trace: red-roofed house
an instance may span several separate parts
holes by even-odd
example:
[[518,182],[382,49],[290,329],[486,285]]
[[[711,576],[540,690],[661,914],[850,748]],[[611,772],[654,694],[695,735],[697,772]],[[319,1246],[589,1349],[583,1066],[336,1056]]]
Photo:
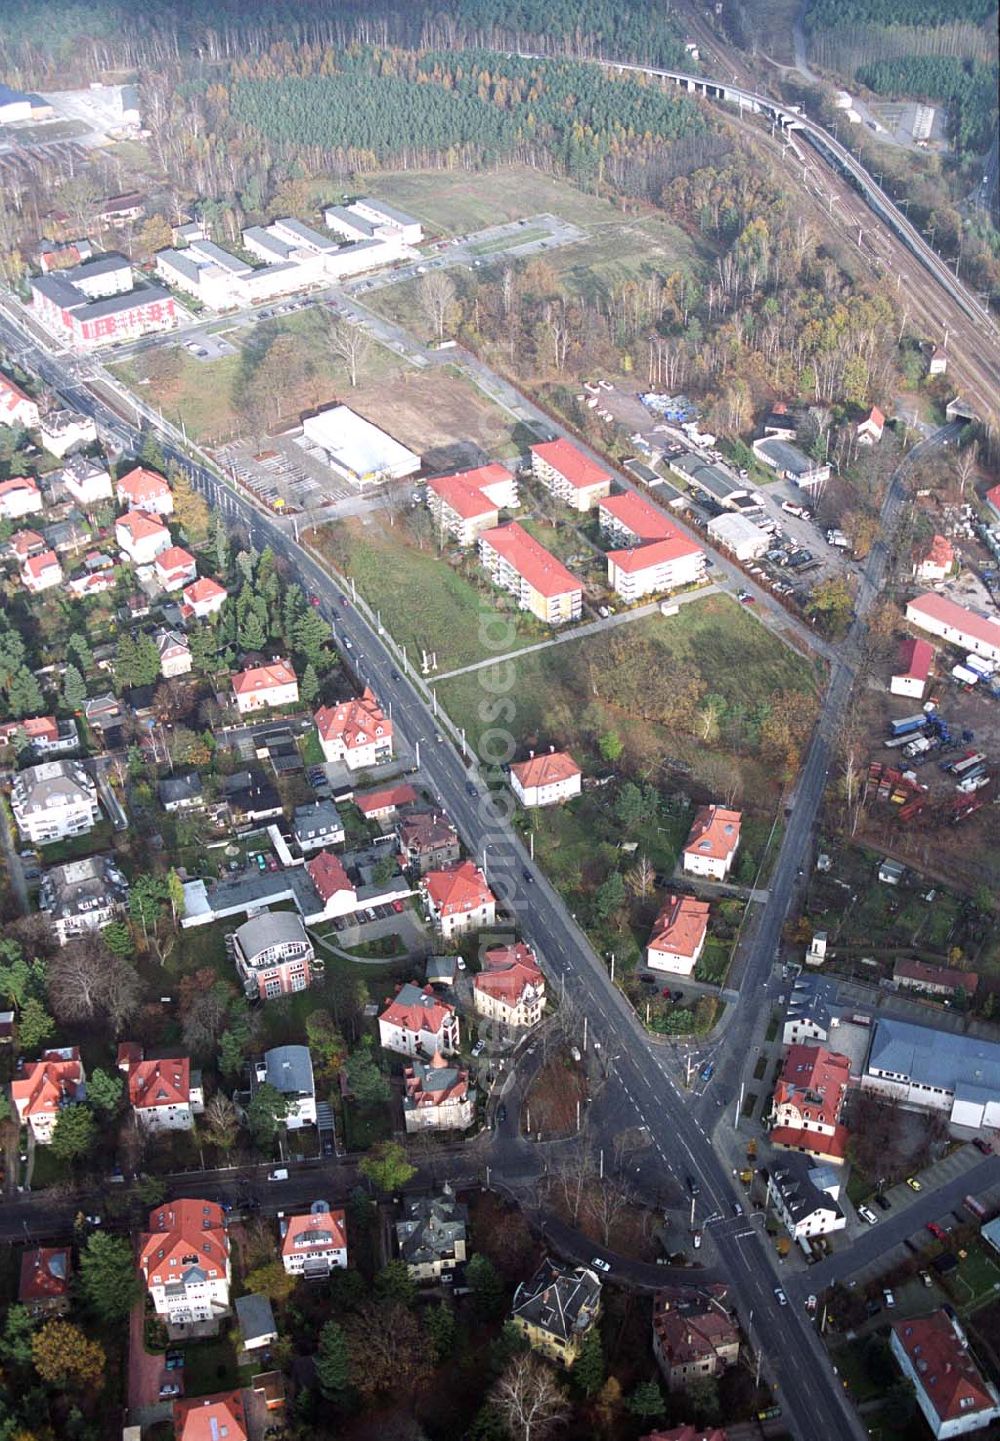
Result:
[[449,939],[461,934],[491,926],[495,923],[495,898],[486,881],[484,874],[472,861],[467,860],[451,866],[426,872],[422,878],[421,884],[430,914],[444,937]]
[[517,521],[485,532],[479,538],[480,558],[494,584],[513,595],[521,609],[527,610],[547,624],[562,624],[579,617],[582,610],[582,586],[578,579],[540,544]]
[[450,1065],[440,1052],[435,1052],[427,1064],[415,1059],[403,1072],[404,1088],[403,1111],[406,1132],[411,1134],[430,1129],[447,1130],[456,1129],[463,1130],[473,1123],[475,1108],[475,1091],[469,1085],[469,1071]]
[[715,880],[724,880],[728,874],[740,842],[741,813],[715,805],[699,807],[683,852],[683,871]]
[[552,750],[536,757],[533,753],[527,761],[512,764],[510,768],[511,787],[524,807],[542,807],[561,803],[581,793],[582,771],[568,753]]
[[36,481],[28,477],[16,477],[0,482],[0,517],[10,520],[19,519],[29,514],[40,512],[43,507],[43,499]]
[[901,1370],[914,1387],[918,1404],[933,1435],[937,1438],[949,1438],[982,1429],[1000,1417],[1000,1397],[995,1386],[984,1378],[968,1348],[968,1340],[958,1320],[943,1309],[926,1316],[893,1322],[890,1332],[890,1349]]
[[182,614],[186,618],[206,619],[220,610],[228,595],[226,588],[209,578],[201,578],[184,588]]
[[155,563],[155,571],[157,579],[166,591],[171,591],[180,589],[194,580],[197,575],[197,562],[191,554],[181,547],[173,545],[156,556]]
[[848,1132],[841,1119],[847,1094],[852,1084],[849,1057],[818,1046],[796,1044],[789,1047],[782,1063],[781,1074],[774,1091],[770,1121],[772,1144],[833,1162],[842,1162],[846,1154]]
[[427,482],[428,504],[437,525],[442,531],[452,535],[463,546],[474,545],[482,531],[498,525],[500,509],[515,509],[519,503],[516,480],[504,466],[494,463],[471,470],[433,478]]
[[1000,617],[984,616],[962,606],[943,595],[927,591],[906,604],[906,619],[928,633],[935,635],[959,647],[989,660],[1000,661]]
[[137,1123],[149,1131],[193,1129],[194,1116],[204,1111],[204,1099],[200,1071],[192,1071],[188,1057],[153,1060],[147,1060],[120,1051],[119,1068],[127,1077],[129,1098]]
[[20,1123],[29,1126],[36,1144],[50,1144],[55,1124],[63,1107],[83,1100],[85,1093],[85,1075],[78,1047],[46,1050],[38,1061],[27,1063],[11,1083],[11,1097]]
[[352,913],[357,909],[357,893],[339,857],[325,849],[306,862],[306,868],[322,902],[323,915],[330,917]]
[[475,975],[473,985],[474,1007],[476,1014],[510,1027],[532,1028],[540,1020],[545,1003],[545,979],[532,949],[522,941],[490,949],[483,954],[483,969]]
[[955,566],[955,551],[950,541],[941,535],[935,534],[929,542],[916,553],[912,569],[913,576],[921,581],[930,583],[946,579],[952,572]]
[[0,425],[9,426],[19,425],[27,430],[39,426],[40,416],[38,405],[17,384],[0,374]]
[[383,819],[394,815],[399,807],[415,803],[418,798],[417,793],[412,786],[406,783],[400,783],[362,796],[355,796],[354,802],[360,812],[369,820]]
[[458,1050],[460,1042],[459,1019],[454,1007],[439,999],[429,986],[423,990],[414,983],[403,984],[379,1018],[380,1043],[384,1048],[413,1057],[422,1055],[429,1057],[437,1053],[447,1055]]
[[0,725],[0,744],[8,744],[17,733],[22,733],[27,741],[36,745],[40,743],[44,747],[46,743],[53,745],[59,741],[59,724],[53,716],[44,716],[5,722]]
[[909,696],[922,700],[935,656],[934,648],[925,640],[910,637],[903,641],[900,648],[899,669],[890,679],[890,693]]
[[36,555],[47,549],[46,543],[42,535],[32,529],[24,529],[16,533],[10,540],[10,550],[20,563],[32,555]]
[[322,706],[315,714],[314,718],[320,743],[325,759],[330,762],[343,761],[350,771],[371,768],[392,758],[393,750],[393,727],[370,688],[366,687],[361,696],[333,706]]
[[857,425],[856,438],[860,444],[869,445],[877,444],[881,440],[885,423],[885,416],[879,408],[873,406],[868,416]]
[[242,1394],[238,1391],[175,1401],[173,1407],[175,1441],[248,1441],[249,1431]]
[[138,510],[128,512],[116,521],[115,530],[116,542],[129,559],[138,565],[152,564],[158,555],[170,548],[172,543],[168,528],[152,515]]
[[684,1389],[690,1381],[719,1375],[738,1360],[740,1344],[739,1326],[727,1307],[728,1291],[723,1284],[697,1287],[670,1287],[656,1293],[654,1297],[652,1346],[655,1358],[670,1391]]
[[686,976],[691,975],[702,953],[707,935],[709,904],[690,896],[670,895],[657,916],[647,947],[647,964],[650,969]]
[[221,1318],[229,1312],[230,1249],[222,1206],[205,1200],[178,1199],[154,1209],[150,1214],[148,1232],[140,1237],[139,1268],[157,1313],[174,1326]]
[[87,572],[71,577],[68,583],[68,588],[73,595],[82,599],[106,593],[116,588],[117,581],[113,572],[105,571]]
[[705,577],[706,553],[693,541],[676,529],[671,537],[632,548],[612,551],[607,556],[609,585],[629,604],[647,595],[675,590],[699,582]]
[[610,495],[612,476],[565,438],[531,446],[533,477],[556,497],[575,510],[585,512],[595,507],[601,499]]
[[174,508],[173,496],[168,482],[155,472],[139,465],[117,481],[116,492],[118,500],[129,508],[163,516],[172,515]]
[[414,811],[401,818],[395,829],[400,847],[400,860],[403,867],[415,867],[419,874],[451,865],[460,859],[461,852],[457,829],[444,812]]
[[18,1300],[34,1317],[62,1314],[69,1309],[72,1265],[70,1249],[66,1248],[48,1248],[40,1247],[27,1250],[22,1254]]
[[279,1224],[283,1267],[288,1274],[305,1276],[310,1278],[328,1275],[335,1268],[347,1268],[346,1218],[344,1209],[329,1210],[323,1202],[317,1202],[309,1214],[285,1217]]
[[598,518],[601,531],[608,542],[621,546],[635,546],[666,539],[677,533],[677,528],[654,506],[647,500],[631,491],[626,491],[609,496],[600,502],[598,508]]
[[979,988],[979,977],[977,973],[933,965],[914,959],[898,959],[894,966],[893,979],[897,987],[916,991],[926,994],[953,997],[961,990],[967,998],[973,996]]
[[280,707],[298,702],[299,696],[297,677],[291,665],[283,659],[276,659],[269,663],[234,674],[231,679],[237,709],[241,715],[272,707]]
[[21,578],[26,589],[34,595],[62,584],[64,576],[61,564],[54,550],[47,550],[39,554],[29,556],[22,565]]

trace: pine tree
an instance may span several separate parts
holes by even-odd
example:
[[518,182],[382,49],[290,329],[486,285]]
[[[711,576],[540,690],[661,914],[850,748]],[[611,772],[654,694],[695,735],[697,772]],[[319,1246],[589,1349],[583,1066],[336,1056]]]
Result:
[[247,608],[239,633],[239,642],[245,651],[259,651],[264,647],[267,639],[264,626],[255,609]]
[[315,1371],[322,1393],[328,1397],[335,1396],[347,1388],[350,1380],[350,1352],[346,1335],[340,1323],[331,1320],[324,1324],[320,1332],[318,1351],[315,1358]]
[[13,676],[7,688],[7,696],[8,708],[12,716],[16,718],[36,715],[43,709],[43,699],[40,687],[34,675],[26,667],[22,667]]
[[601,1388],[605,1375],[605,1363],[600,1333],[595,1325],[588,1331],[572,1369],[572,1381],[589,1397],[595,1395]]
[[87,699],[87,688],[83,677],[76,665],[69,663],[66,667],[63,680],[62,699],[64,707],[71,712],[76,713],[82,709]]
[[94,663],[93,653],[86,637],[78,632],[71,635],[67,643],[67,653],[75,662],[81,673],[85,676],[92,670]]
[[320,683],[313,663],[309,661],[303,673],[299,687],[301,700],[310,707],[315,701],[319,693]]

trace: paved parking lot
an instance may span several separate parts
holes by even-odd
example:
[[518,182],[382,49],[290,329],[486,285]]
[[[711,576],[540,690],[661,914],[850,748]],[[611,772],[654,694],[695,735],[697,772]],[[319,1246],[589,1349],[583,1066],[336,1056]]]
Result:
[[274,509],[310,510],[354,497],[357,493],[353,487],[332,472],[329,466],[303,444],[301,435],[270,437],[264,451],[255,452],[252,445],[244,443],[228,445],[217,452],[218,460],[234,473],[238,480]]

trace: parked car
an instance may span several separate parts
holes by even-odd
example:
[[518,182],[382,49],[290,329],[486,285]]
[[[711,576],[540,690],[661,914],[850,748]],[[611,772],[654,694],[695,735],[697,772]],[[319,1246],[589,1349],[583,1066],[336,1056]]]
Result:
[[166,1399],[179,1396],[181,1392],[181,1387],[178,1382],[170,1381],[166,1381],[159,1386],[159,1395],[160,1399]]
[[699,1073],[700,1079],[704,1082],[709,1082],[714,1074],[715,1065],[714,1061],[708,1061],[701,1069]]
[[737,1201],[732,1204],[732,1212],[734,1217],[739,1218],[743,1217],[744,1211],[742,1204]]
[[922,1185],[915,1177],[906,1177],[906,1185],[916,1192],[920,1192],[922,1189]]
[[876,1203],[882,1211],[887,1211],[891,1209],[891,1203],[883,1193],[879,1192],[874,1197]]
[[926,1229],[939,1241],[946,1242],[948,1238],[948,1232],[941,1226],[937,1222],[927,1222]]
[[882,1293],[884,1302],[887,1309],[891,1309],[894,1308],[896,1303],[894,1295],[891,1289],[885,1288]]
[[398,914],[403,912],[405,908],[404,902],[401,900],[392,901],[392,911]]
[[267,1179],[274,1182],[285,1181],[289,1179],[289,1173],[287,1167],[280,1167],[274,1169],[268,1173]]
[[472,1048],[471,1053],[472,1057],[475,1058],[482,1054],[485,1048],[485,1041],[482,1039],[478,1039]]
[[167,1370],[176,1370],[183,1369],[184,1365],[184,1352],[176,1350],[167,1350],[165,1357],[165,1365]]
[[599,1257],[593,1257],[591,1263],[592,1267],[603,1273],[607,1273],[611,1271],[611,1266],[609,1262],[603,1258]]
[[478,791],[473,782],[467,780],[465,788],[469,796],[475,798],[478,796]]
[[920,1278],[923,1284],[927,1288],[931,1288],[933,1284],[933,1280],[929,1271],[923,1269],[920,1273]]
[[859,1217],[871,1225],[877,1224],[877,1217],[873,1211],[865,1205],[861,1205],[857,1208]]
[[522,873],[523,879],[527,884],[531,884],[535,881],[532,872],[527,868],[523,868]]
[[693,1197],[697,1197],[700,1193],[700,1186],[695,1177],[689,1174],[686,1176],[686,1183],[689,1194]]

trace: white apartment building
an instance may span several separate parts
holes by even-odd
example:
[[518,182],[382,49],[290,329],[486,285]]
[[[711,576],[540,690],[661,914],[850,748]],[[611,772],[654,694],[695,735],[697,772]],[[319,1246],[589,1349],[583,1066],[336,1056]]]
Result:
[[222,1319],[229,1314],[229,1295],[231,1275],[230,1248],[223,1210],[217,1203],[192,1199],[179,1199],[160,1206],[150,1214],[148,1232],[140,1237],[139,1269],[153,1303],[156,1314],[172,1325],[179,1326]]
[[33,845],[43,845],[89,832],[98,821],[100,814],[95,783],[81,762],[73,760],[55,760],[27,768],[16,776],[11,793],[11,806],[22,840]]

